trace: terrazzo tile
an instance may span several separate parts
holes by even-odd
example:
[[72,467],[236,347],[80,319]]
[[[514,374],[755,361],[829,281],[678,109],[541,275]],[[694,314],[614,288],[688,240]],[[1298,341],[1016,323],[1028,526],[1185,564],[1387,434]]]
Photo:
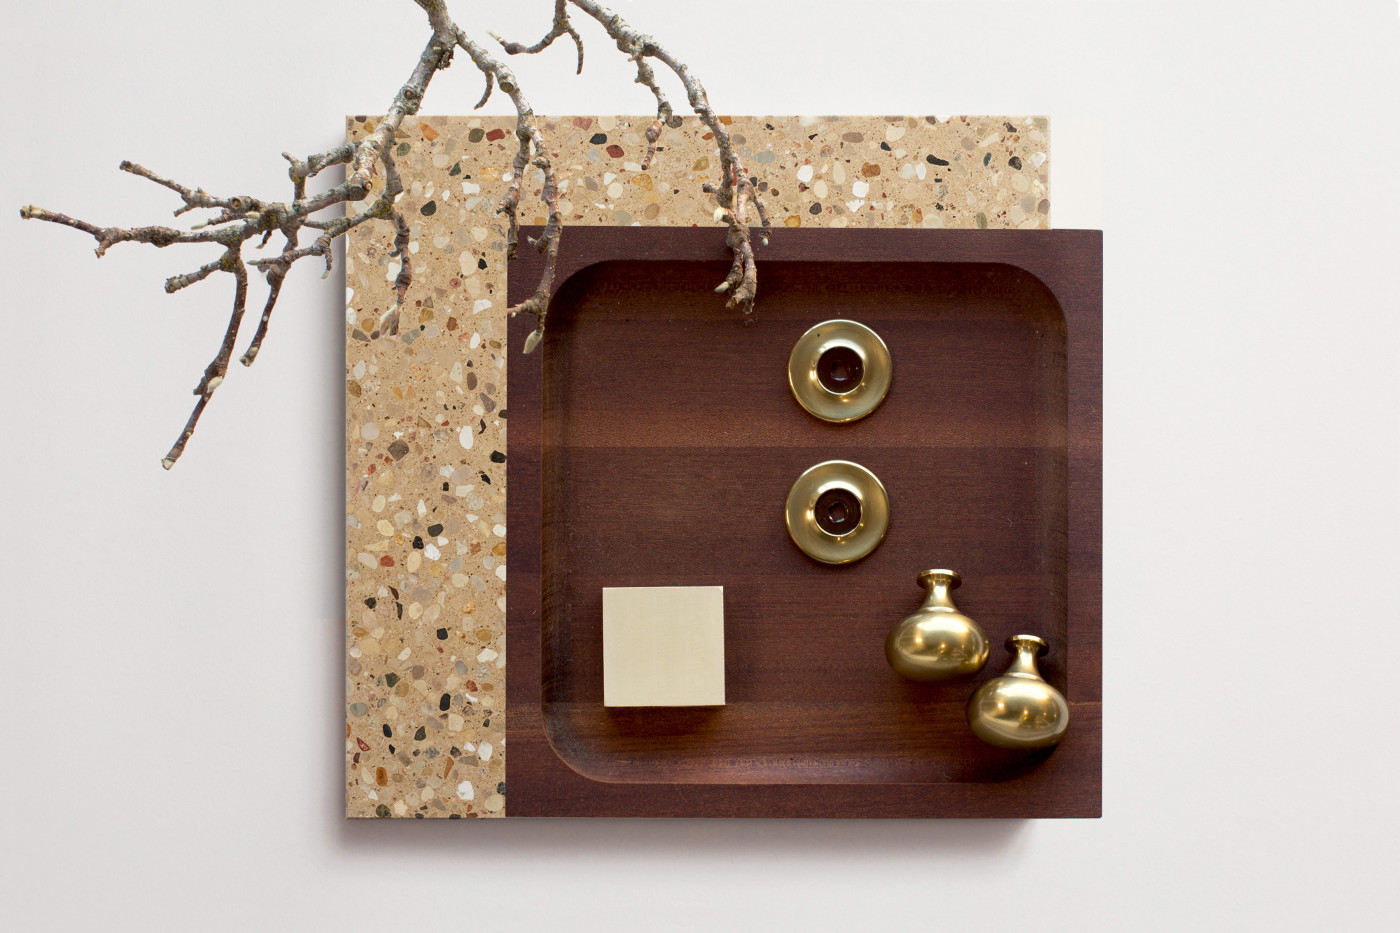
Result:
[[[390,227],[369,223],[351,230],[346,242],[346,648],[346,815],[353,817],[476,818],[508,815],[505,761],[507,363],[505,300],[505,221],[491,212],[508,183],[514,145],[512,117],[416,117],[405,122],[392,149],[407,188],[399,203],[411,226],[408,255],[393,257]],[[911,226],[1046,229],[1050,224],[1049,125],[1044,117],[769,117],[722,117],[770,213],[778,237],[783,227]],[[707,128],[692,116],[664,133],[649,171],[640,168],[650,116],[568,116],[541,118],[559,184],[565,238],[570,225],[712,225],[714,201],[700,186],[717,178],[717,152]],[[393,281],[403,260],[412,263],[413,281],[398,337],[369,339],[379,315],[393,303]],[[521,223],[544,224],[536,171],[522,198]],[[376,117],[350,117],[347,132],[353,141],[373,131]]]

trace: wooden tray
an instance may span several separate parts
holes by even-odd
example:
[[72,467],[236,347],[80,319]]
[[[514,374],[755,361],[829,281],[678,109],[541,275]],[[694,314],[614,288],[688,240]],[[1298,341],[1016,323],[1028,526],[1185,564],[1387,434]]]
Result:
[[[779,230],[761,254],[757,321],[745,327],[712,290],[729,265],[721,229],[574,228],[565,231],[546,339],[530,357],[518,353],[534,321],[517,317],[510,325],[507,771],[511,816],[673,816],[1092,817],[1101,813],[1101,233],[1097,231]],[[727,706],[710,709],[607,709],[602,704],[601,589],[645,585],[724,585]],[[809,559],[789,540],[782,515],[786,491],[802,469],[833,457],[854,460],[874,470],[889,491],[893,520],[883,545],[859,563],[834,568]],[[799,408],[786,383],[787,354],[808,326],[834,316],[855,319],[877,330],[892,351],[895,381],[881,409],[852,425],[822,423]],[[973,687],[1006,668],[1002,640],[1018,631],[1039,634],[1051,643],[1041,671],[1070,701],[1073,726],[1058,750],[1029,756],[990,748],[971,735],[962,712]],[[882,656],[885,633],[921,602],[915,573],[932,566],[953,567],[965,578],[956,602],[986,628],[995,648],[985,671],[968,683],[918,685],[895,676]],[[538,281],[542,257],[524,248],[509,269],[508,301],[519,302]]]

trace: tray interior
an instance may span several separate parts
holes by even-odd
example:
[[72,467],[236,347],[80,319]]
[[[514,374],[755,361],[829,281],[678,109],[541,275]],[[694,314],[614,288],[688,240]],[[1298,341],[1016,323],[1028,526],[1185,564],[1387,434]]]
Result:
[[[1066,322],[1056,298],[1038,278],[1013,265],[969,262],[766,262],[762,269],[757,321],[746,327],[712,294],[727,262],[622,260],[595,264],[568,278],[554,298],[544,350],[541,437],[541,699],[544,726],[554,752],[577,773],[599,782],[685,784],[901,784],[1002,781],[1036,767],[1041,757],[1000,752],[973,738],[962,717],[972,687],[1006,666],[1003,639],[1022,630],[1046,636],[1053,649],[1041,667],[1048,681],[1067,692],[1067,415]],[[604,586],[723,585],[728,705],[706,709],[606,709],[602,703],[601,590]],[[782,507],[792,481],[811,464],[837,457],[871,468],[890,492],[892,519],[885,542],[861,562],[835,568],[812,561],[790,541]],[[836,316],[859,320],[882,335],[894,359],[894,383],[882,407],[848,426],[823,423],[801,409],[786,384],[787,354],[808,326]],[[954,599],[987,630],[994,650],[985,672],[970,682],[918,685],[895,676],[883,658],[884,634],[922,600],[915,573],[934,566],[956,568],[965,580]]]

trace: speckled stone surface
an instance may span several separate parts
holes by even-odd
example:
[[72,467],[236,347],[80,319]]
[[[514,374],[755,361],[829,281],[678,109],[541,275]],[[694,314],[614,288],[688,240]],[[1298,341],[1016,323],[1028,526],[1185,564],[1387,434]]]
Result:
[[[490,818],[509,814],[505,774],[507,361],[505,303],[505,221],[491,212],[507,185],[514,148],[513,117],[416,117],[405,122],[393,149],[407,190],[398,203],[410,222],[413,281],[399,337],[368,339],[378,315],[391,305],[399,258],[393,257],[390,225],[362,224],[347,237],[346,813],[350,817]],[[780,236],[782,226],[884,226],[1049,228],[1049,122],[1043,117],[866,117],[724,117]],[[664,133],[649,171],[639,170],[650,115],[541,118],[557,176],[566,238],[569,225],[712,225],[714,201],[700,186],[717,179],[717,151],[707,130],[694,116]],[[530,179],[521,201],[521,223],[544,224],[537,179]],[[374,117],[348,119],[348,138],[359,139],[374,129]]]

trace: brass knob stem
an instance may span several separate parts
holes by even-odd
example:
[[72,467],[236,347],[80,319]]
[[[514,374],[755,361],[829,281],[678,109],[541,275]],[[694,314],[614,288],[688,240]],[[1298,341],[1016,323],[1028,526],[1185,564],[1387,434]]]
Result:
[[1006,650],[1014,655],[1012,662],[1003,676],[1020,676],[1041,679],[1036,658],[1048,653],[1048,644],[1038,636],[1022,634],[1009,637],[1005,644]]
[[939,569],[922,571],[918,576],[918,581],[928,592],[921,609],[926,610],[958,611],[951,598],[951,590],[961,586],[961,577],[955,571]]

